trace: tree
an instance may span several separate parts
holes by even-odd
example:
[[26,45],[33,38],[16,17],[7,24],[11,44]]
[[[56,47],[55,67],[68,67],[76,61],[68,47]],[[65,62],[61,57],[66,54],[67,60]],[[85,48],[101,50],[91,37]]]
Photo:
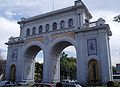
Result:
[[1,53],[1,50],[0,52],[0,76],[1,78],[0,79],[4,80],[5,78],[5,70],[6,60],[4,60],[4,58]]
[[[67,55],[65,52],[63,52],[60,57],[60,76],[61,80],[65,79],[69,79],[68,78],[72,80],[72,79],[76,79],[76,75],[77,71],[76,66],[76,58],[72,57],[68,57],[68,53]],[[34,77],[35,81],[41,81],[42,80],[43,72],[43,63],[41,64],[38,62],[36,62],[35,65],[35,79]]]
[[70,57],[69,59],[68,57],[69,65],[69,76],[72,81],[74,79],[75,81],[76,77],[77,71],[76,65],[77,66],[76,58],[72,57]]
[[116,16],[115,16],[113,21],[118,22],[120,22],[120,15]]
[[113,74],[117,74],[117,70],[116,67],[112,66],[112,68]]
[[68,53],[67,55],[64,51],[61,55],[60,60],[60,74],[61,80],[66,79],[72,79],[70,80],[75,79],[76,79],[76,75],[77,71],[76,66],[76,58],[72,57],[68,57]]
[[35,81],[41,81],[42,80],[43,72],[43,63],[39,64],[41,63],[37,62],[35,64],[35,79],[34,77]]
[[60,62],[60,75],[61,79],[67,79],[68,75],[69,67],[69,62],[68,62],[66,57],[61,57]]

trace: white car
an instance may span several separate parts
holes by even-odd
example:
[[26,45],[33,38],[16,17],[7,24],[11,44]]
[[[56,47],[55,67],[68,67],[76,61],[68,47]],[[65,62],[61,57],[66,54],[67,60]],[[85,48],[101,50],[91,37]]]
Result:
[[81,85],[77,84],[64,84],[63,87],[83,87]]
[[33,87],[56,87],[56,85],[51,83],[37,83],[33,85],[31,86]]
[[0,82],[0,87],[10,86],[14,86],[15,84],[13,82],[7,81],[4,81]]
[[0,87],[4,86],[9,82],[7,81],[4,81],[0,82]]
[[18,85],[28,85],[29,83],[25,81],[20,81],[19,80]]

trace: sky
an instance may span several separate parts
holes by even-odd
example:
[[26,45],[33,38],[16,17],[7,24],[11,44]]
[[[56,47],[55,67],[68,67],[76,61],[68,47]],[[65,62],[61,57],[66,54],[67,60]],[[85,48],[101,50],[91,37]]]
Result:
[[[16,37],[19,36],[20,30],[18,23],[17,25],[17,21],[18,21],[23,17],[27,18],[38,15],[55,10],[63,8],[74,5],[74,1],[76,0],[0,0],[0,51],[1,51],[3,56],[6,57],[7,51],[7,47],[4,43],[8,41],[8,38],[12,36]],[[107,24],[109,24],[112,32],[112,36],[110,38],[110,46],[112,65],[115,65],[116,63],[120,63],[120,32],[119,27],[120,29],[120,23],[114,22],[113,20],[114,16],[116,16],[120,14],[120,4],[119,6],[120,0],[82,0],[85,5],[86,5],[93,17],[91,20],[91,21],[95,21],[99,19],[97,18],[101,18],[105,19]],[[72,54],[74,57],[75,53],[75,49],[73,48],[75,47],[70,47],[64,50],[67,51],[65,52]],[[74,51],[70,51],[73,50],[74,50]],[[39,55],[41,55],[40,53]]]

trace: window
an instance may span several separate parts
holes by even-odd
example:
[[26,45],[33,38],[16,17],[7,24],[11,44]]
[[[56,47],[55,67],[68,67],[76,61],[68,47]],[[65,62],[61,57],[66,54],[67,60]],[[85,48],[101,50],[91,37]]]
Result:
[[73,27],[73,19],[69,19],[68,24],[69,29],[70,28]]
[[55,21],[53,24],[53,30],[56,30],[57,28],[57,23]]
[[42,33],[43,29],[42,25],[40,25],[39,28],[39,33]]
[[60,23],[60,28],[63,29],[65,28],[65,23],[63,19]]
[[30,30],[29,27],[26,31],[26,36],[30,35]]
[[33,27],[32,32],[33,35],[37,34],[36,33],[36,27]]
[[49,30],[49,24],[46,24],[45,29],[47,33]]

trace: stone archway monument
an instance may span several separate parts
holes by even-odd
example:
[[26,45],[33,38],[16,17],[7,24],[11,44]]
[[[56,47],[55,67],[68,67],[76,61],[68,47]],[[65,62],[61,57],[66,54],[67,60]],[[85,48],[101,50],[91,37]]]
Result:
[[111,80],[112,79],[111,62],[110,54],[109,41],[109,36],[111,36],[111,32],[108,24],[105,24],[105,20],[101,18],[94,22],[89,22],[92,17],[90,13],[84,4],[81,0],[76,0],[74,6],[69,7],[58,10],[33,17],[29,18],[22,18],[18,23],[20,26],[20,36],[18,37],[10,37],[8,42],[6,43],[8,46],[8,53],[6,69],[6,79],[8,80],[10,79],[11,67],[13,64],[16,69],[14,73],[15,73],[15,80],[18,81],[24,80],[27,81],[34,81],[34,73],[35,57],[39,51],[43,51],[44,58],[43,71],[43,82],[56,82],[60,81],[60,59],[59,57],[61,52],[68,46],[74,46],[76,50],[77,62],[77,80],[80,84],[84,85],[89,84],[97,84],[106,83],[106,82]]

